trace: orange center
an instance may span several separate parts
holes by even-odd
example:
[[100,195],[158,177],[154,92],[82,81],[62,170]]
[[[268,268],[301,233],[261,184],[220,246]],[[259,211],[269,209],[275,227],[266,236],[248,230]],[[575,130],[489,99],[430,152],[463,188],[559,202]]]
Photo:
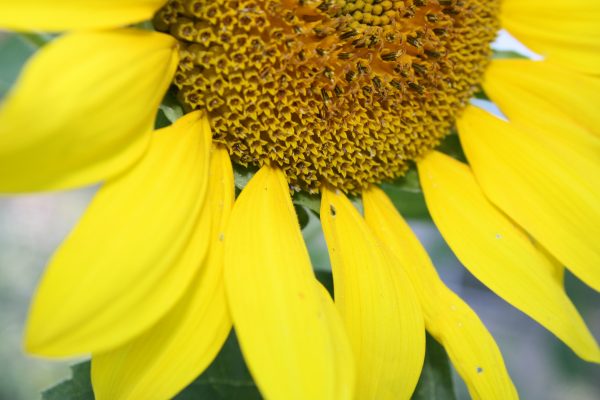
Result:
[[206,109],[209,113],[215,141],[224,144],[238,163],[260,165],[267,163],[284,169],[292,188],[316,192],[323,182],[355,194],[370,184],[397,177],[405,172],[410,162],[433,148],[449,132],[456,117],[476,89],[490,57],[489,45],[498,30],[498,0],[416,0],[394,1],[368,0],[284,0],[280,1],[208,0],[172,0],[155,15],[155,27],[176,37],[181,42],[181,61],[175,78],[180,100],[187,110]]

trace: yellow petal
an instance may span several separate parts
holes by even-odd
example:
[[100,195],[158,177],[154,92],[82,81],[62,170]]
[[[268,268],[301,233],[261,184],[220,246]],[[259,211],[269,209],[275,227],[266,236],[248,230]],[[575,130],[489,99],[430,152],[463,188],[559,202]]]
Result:
[[531,49],[553,61],[583,72],[595,75],[600,75],[600,10],[600,4],[595,0],[574,0],[570,1],[560,0],[503,0],[501,11],[501,18],[503,26]]
[[511,124],[525,129],[522,135],[527,135],[538,142],[543,143],[547,150],[567,157],[572,164],[570,168],[576,168],[580,171],[589,171],[585,174],[593,179],[593,171],[600,167],[600,120],[595,106],[600,100],[600,81],[545,62],[534,62],[526,60],[497,60],[492,63],[486,72],[485,91],[507,117]]
[[116,27],[151,19],[154,14],[167,0],[26,0],[0,0],[0,28],[12,30],[31,31],[39,30],[44,31],[58,31]]
[[600,290],[600,246],[597,239],[600,235],[600,192],[597,180],[600,175],[600,156],[593,162],[574,151],[568,151],[568,138],[564,139],[565,149],[561,150],[549,146],[525,129],[520,129],[472,106],[458,122],[459,134],[465,153],[482,188],[490,200],[530,233],[544,247],[577,276],[596,290]]
[[[265,166],[253,177],[236,201],[225,238],[225,274],[228,299],[240,345],[251,373],[265,398],[288,400],[350,399],[352,391],[339,392],[341,378],[350,379],[348,356],[343,351],[347,344],[341,327],[331,328],[337,322],[328,317],[329,312],[323,304],[323,299],[315,287],[315,279],[294,211],[285,177],[280,170]],[[347,380],[342,386],[353,388],[353,380]]]
[[[420,179],[428,208],[437,227],[462,264],[482,282],[501,297],[537,321],[569,346],[582,358],[592,361],[600,361],[600,349],[562,287],[556,280],[551,263],[535,248],[530,239],[489,202],[485,197],[467,166],[441,153],[432,152],[418,163]],[[504,188],[513,187],[515,182],[502,180]]]
[[549,262],[548,264],[550,268],[550,273],[553,278],[560,286],[564,286],[564,272],[565,268],[562,263],[561,263],[549,252],[538,242],[534,241],[533,242],[534,245],[539,252],[544,255]]
[[439,277],[429,257],[417,238],[384,193],[380,189],[373,187],[362,193],[366,221],[378,238],[392,252],[399,264],[409,276],[418,296],[423,309],[426,329],[444,346],[452,362],[467,385],[472,398],[477,399],[494,399],[503,400],[514,399],[518,397],[513,384],[506,370],[502,356],[493,338],[473,310],[444,284]]
[[146,156],[132,170],[103,186],[75,229],[54,256],[38,289],[30,313],[27,329],[26,348],[32,353],[50,356],[74,355],[92,352],[102,352],[120,345],[146,329],[168,311],[185,292],[206,252],[210,225],[198,219],[205,196],[211,135],[207,119],[197,112],[187,115],[172,126],[156,132]]
[[321,204],[321,220],[331,259],[335,291],[335,301],[345,323],[357,364],[357,399],[409,399],[416,386],[424,360],[425,338],[423,315],[414,290],[405,271],[397,265],[392,257],[375,238],[358,212],[344,195],[324,187]]
[[355,380],[355,375],[354,360],[351,347],[345,331],[343,322],[337,309],[326,288],[317,282],[317,289],[322,302],[325,319],[328,323],[333,338],[338,338],[333,347],[337,354],[335,356],[340,365],[345,366],[337,371],[336,378],[336,385],[333,399],[352,399],[354,391],[353,384]]
[[595,105],[600,104],[600,80],[573,72],[546,62],[536,62],[528,60],[504,59],[493,61],[486,72],[484,86],[486,93],[511,121],[529,127],[536,127],[544,133],[539,137],[554,136],[568,139],[576,144],[581,143],[576,150],[590,153],[596,161],[600,155],[600,116]]
[[212,156],[207,196],[200,219],[202,223],[212,223],[209,253],[203,262],[202,268],[185,295],[167,315],[145,333],[126,344],[107,353],[94,355],[92,362],[92,378],[96,399],[124,400],[129,399],[171,398],[202,373],[215,357],[231,330],[231,320],[226,300],[223,273],[222,241],[218,239],[225,228],[233,203],[234,192],[233,175],[227,150],[216,149]]
[[21,192],[62,189],[93,183],[119,174],[140,158],[147,147],[158,106],[170,82],[178,61],[175,41],[167,35],[131,30],[118,30],[109,32],[75,33],[60,38],[42,49],[25,68],[17,84],[0,109],[0,192]]

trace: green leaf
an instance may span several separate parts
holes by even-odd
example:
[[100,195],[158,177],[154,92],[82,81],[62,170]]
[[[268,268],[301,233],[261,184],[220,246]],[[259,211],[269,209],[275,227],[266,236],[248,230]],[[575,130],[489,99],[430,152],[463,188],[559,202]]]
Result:
[[412,397],[413,400],[456,400],[452,378],[450,363],[445,350],[433,337],[427,334],[426,349],[426,355],[424,364],[420,379]]
[[333,299],[334,293],[333,276],[331,271],[317,270],[319,271],[315,271],[315,274],[320,283],[324,286],[332,297]]
[[309,220],[309,215],[307,210],[304,206],[296,204],[294,206],[298,220],[301,229],[303,229],[308,225],[310,218]]
[[234,176],[234,180],[236,188],[240,191],[244,188],[259,168],[252,166],[245,167],[234,163],[233,166]]
[[411,167],[406,173],[406,174],[398,178],[391,182],[387,183],[387,185],[392,186],[396,188],[407,192],[416,193],[420,193],[421,191],[418,174],[416,169],[413,165]]
[[170,123],[174,123],[178,119],[184,114],[184,110],[178,101],[174,90],[173,88],[167,92],[159,108],[164,116]]
[[440,143],[436,149],[464,163],[467,163],[466,157],[462,148],[459,137],[456,131],[454,131],[445,137]]
[[494,50],[493,53],[492,58],[495,59],[507,59],[512,58],[527,59],[528,57],[522,54],[515,51],[507,50]]
[[301,205],[309,209],[313,212],[318,216],[320,213],[320,197],[316,195],[312,195],[304,192],[296,192],[293,196],[293,202],[296,204]]
[[43,392],[42,397],[43,400],[93,400],[94,398],[90,375],[90,369],[91,365],[89,361],[86,361],[81,363],[71,366],[72,373],[72,377]]
[[236,338],[233,332],[228,339],[217,357],[206,371],[195,381],[178,395],[175,398],[175,400],[231,400],[242,399],[246,400],[262,399],[262,398],[245,364]]
[[428,219],[429,217],[428,211],[426,207],[423,194],[420,192],[407,191],[402,188],[389,183],[385,183],[380,186],[389,197],[396,208],[402,215],[404,218],[417,219]]
[[37,48],[33,46],[23,37],[17,34],[0,32],[0,58],[3,62],[0,62],[0,99],[5,96],[8,91],[12,86],[17,78],[23,65]]
[[18,35],[34,50],[35,50],[45,45],[53,39],[59,35],[55,34],[42,33],[30,32],[22,32]]

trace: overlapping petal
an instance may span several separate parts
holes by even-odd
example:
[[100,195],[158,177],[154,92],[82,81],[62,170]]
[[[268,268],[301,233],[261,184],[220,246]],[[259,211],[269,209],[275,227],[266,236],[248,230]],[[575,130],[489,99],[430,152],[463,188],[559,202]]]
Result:
[[452,362],[465,382],[473,399],[514,399],[518,397],[513,384],[506,370],[502,356],[493,338],[473,310],[444,284],[439,277],[429,257],[417,238],[384,193],[379,188],[371,187],[362,194],[366,221],[378,238],[394,255],[400,267],[404,269],[410,277],[423,309],[426,328],[445,348]]
[[344,195],[328,188],[322,188],[321,219],[331,259],[334,279],[335,301],[346,327],[357,364],[357,399],[409,399],[416,386],[424,360],[425,338],[423,316],[417,297],[405,271],[396,265],[391,254],[378,242],[356,209]]
[[534,62],[526,60],[498,60],[493,62],[488,69],[484,86],[486,93],[509,119],[511,124],[523,128],[521,135],[526,135],[545,146],[546,151],[551,151],[569,160],[570,168],[575,168],[579,171],[589,171],[585,174],[593,178],[593,171],[598,171],[600,164],[600,118],[595,105],[600,102],[600,81],[545,62]]
[[317,290],[320,295],[324,313],[324,318],[329,324],[330,330],[334,338],[343,338],[343,340],[338,341],[333,348],[337,354],[335,356],[340,365],[345,366],[339,369],[336,378],[334,392],[334,399],[352,399],[355,391],[353,384],[355,381],[355,363],[353,355],[341,317],[331,297],[326,288],[317,282]]
[[72,33],[59,38],[39,51],[25,68],[15,87],[0,107],[0,192],[21,192],[51,190],[76,187],[96,182],[119,174],[138,160],[147,148],[158,106],[170,82],[178,62],[175,40],[167,35],[125,29],[102,32]]
[[527,46],[552,61],[589,74],[596,75],[600,74],[600,15],[600,3],[594,0],[575,0],[571,1],[559,0],[503,0],[501,10],[501,18],[503,26]]
[[117,27],[150,19],[157,10],[167,1],[165,0],[34,0],[0,0],[0,28],[21,31],[46,31],[50,32],[72,30],[95,29]]
[[102,187],[75,229],[55,254],[36,293],[30,313],[27,329],[26,346],[30,352],[41,355],[59,356],[102,352],[120,345],[142,332],[164,315],[184,294],[206,253],[210,225],[198,218],[203,204],[206,190],[211,135],[207,119],[196,112],[187,115],[172,126],[156,132],[146,155],[134,168]]
[[[209,251],[205,260],[198,260],[202,265],[197,277],[193,281],[186,294],[168,314],[146,332],[125,345],[106,353],[94,355],[92,363],[92,377],[96,400],[108,399],[113,400],[126,399],[171,398],[199,375],[212,361],[220,349],[231,329],[231,321],[227,304],[223,276],[223,242],[219,239],[226,226],[233,203],[234,194],[233,173],[227,150],[215,149],[212,154],[207,196],[199,220],[200,224],[211,224],[211,234],[209,238]],[[206,240],[203,225],[201,231],[191,240]]]
[[[530,239],[488,201],[479,187],[473,175],[467,166],[441,153],[433,152],[418,163],[420,179],[428,208],[436,225],[447,242],[462,263],[481,281],[501,297],[536,320],[569,346],[583,359],[600,362],[600,349],[556,277],[553,266],[547,258],[535,248]],[[508,180],[501,180],[507,190],[517,184]],[[502,169],[502,163],[495,167]]]
[[516,59],[494,60],[486,71],[484,85],[485,92],[512,122],[541,131],[540,138],[555,138],[566,145],[577,146],[577,151],[588,155],[597,162],[600,155],[600,117],[596,105],[600,103],[600,80],[566,70],[550,63]]
[[[512,124],[503,121],[475,107],[470,107],[458,122],[459,135],[466,155],[483,190],[490,200],[530,233],[537,241],[577,276],[596,290],[600,290],[600,247],[597,239],[600,235],[600,190],[596,180],[600,175],[600,158],[590,162],[590,157],[584,157],[577,152],[550,146],[526,129],[520,129]],[[568,147],[568,138],[563,141]]]
[[[315,278],[294,210],[285,176],[280,170],[265,165],[254,176],[236,201],[225,237],[225,273],[227,293],[234,324],[241,348],[251,373],[265,398],[287,400],[352,399],[353,378],[351,356],[345,353],[349,348],[341,326],[341,321],[328,318],[330,311],[323,304],[323,296],[317,290]],[[339,387],[347,387],[347,391],[339,391]]]

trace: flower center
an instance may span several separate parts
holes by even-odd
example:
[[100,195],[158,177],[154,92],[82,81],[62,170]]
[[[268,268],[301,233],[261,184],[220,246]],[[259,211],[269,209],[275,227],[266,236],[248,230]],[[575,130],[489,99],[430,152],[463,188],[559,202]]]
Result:
[[284,169],[292,188],[316,192],[324,181],[347,192],[359,192],[368,185],[403,175],[412,160],[431,150],[449,132],[455,119],[476,89],[490,57],[489,45],[499,28],[498,15],[499,0],[409,0],[399,1],[365,0],[171,0],[154,16],[155,29],[171,34],[181,42],[181,60],[174,80],[180,101],[187,110],[206,109],[210,117],[214,140],[227,146],[234,160],[243,165],[269,163]]

